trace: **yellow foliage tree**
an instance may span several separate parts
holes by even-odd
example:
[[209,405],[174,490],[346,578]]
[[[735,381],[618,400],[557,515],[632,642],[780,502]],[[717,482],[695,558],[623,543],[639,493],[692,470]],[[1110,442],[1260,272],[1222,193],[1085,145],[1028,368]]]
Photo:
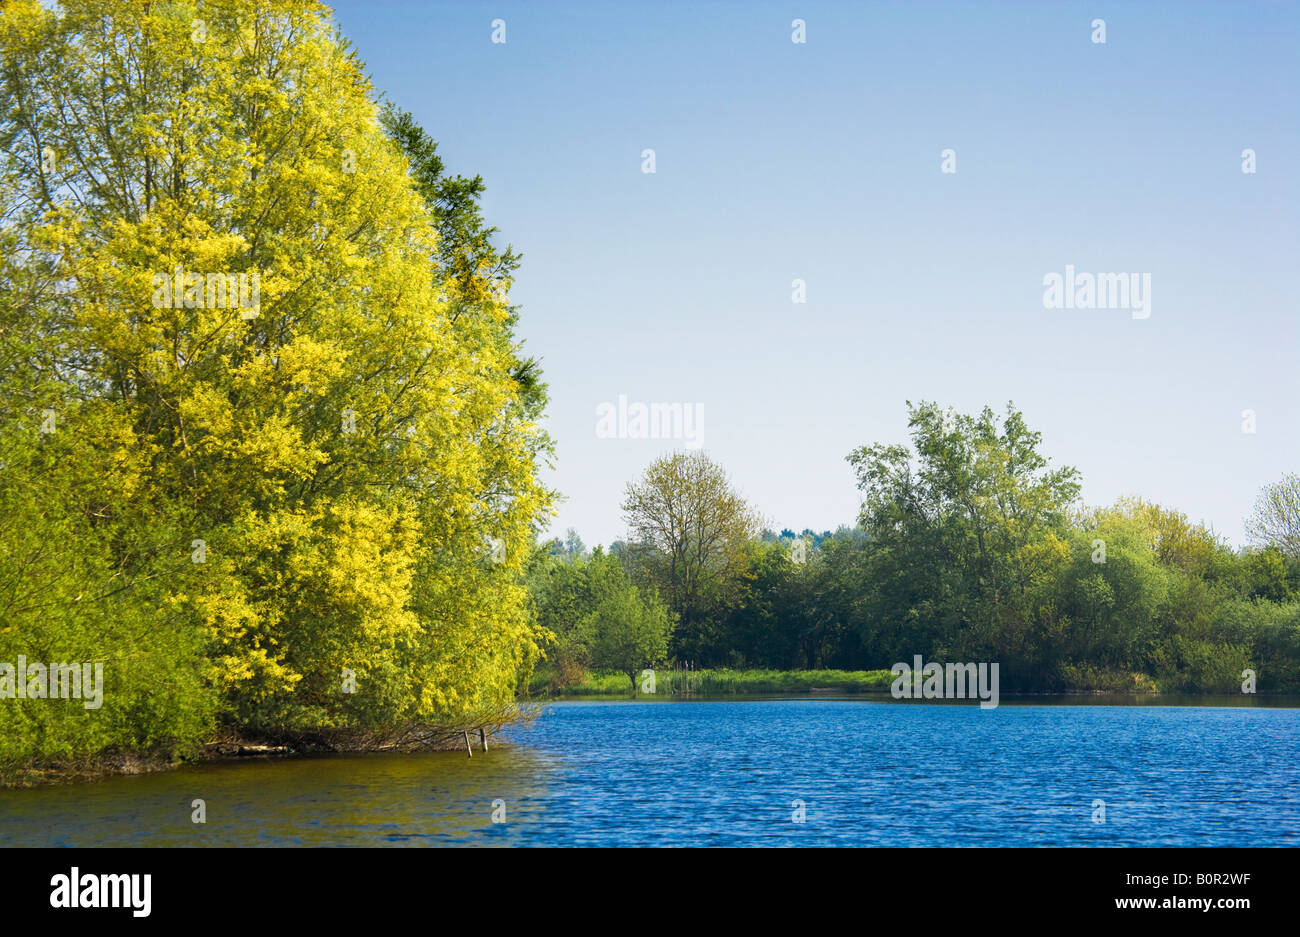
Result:
[[536,521],[550,510],[551,494],[537,480],[536,461],[546,442],[521,398],[511,310],[499,285],[440,264],[436,229],[406,157],[381,125],[374,92],[322,4],[297,0],[136,3],[66,0],[55,15],[33,0],[17,0],[0,12],[12,204],[29,206],[13,236],[48,273],[36,306],[41,333],[89,420],[118,428],[122,478],[172,519],[166,548],[177,562],[156,613],[201,634],[205,677],[227,719],[268,735],[393,730],[419,724],[466,724],[510,702],[517,677],[537,657],[537,632],[520,581]]

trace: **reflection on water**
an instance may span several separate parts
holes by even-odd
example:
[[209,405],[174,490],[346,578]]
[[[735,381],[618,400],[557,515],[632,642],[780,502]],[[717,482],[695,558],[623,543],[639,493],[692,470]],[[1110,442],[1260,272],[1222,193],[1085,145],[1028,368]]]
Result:
[[[83,784],[0,792],[0,845],[795,845],[1300,845],[1300,710],[1253,705],[1211,709],[1201,697],[1191,706],[1166,698],[1158,706],[1118,704],[1114,698],[1019,699],[984,712],[974,705],[902,703],[874,696],[851,699],[563,702],[551,705],[533,728],[510,731],[508,743],[484,752],[341,756],[229,762]],[[207,824],[190,822],[195,798],[206,801]],[[505,823],[492,823],[493,800],[505,801]],[[1106,801],[1106,823],[1094,823],[1096,800]],[[796,799],[805,805],[804,823],[793,822]]]
[[[512,834],[536,810],[558,761],[552,756],[518,747],[497,747],[468,759],[464,753],[387,754],[244,760],[195,766],[151,775],[112,778],[78,785],[0,792],[0,845],[100,846],[387,845],[511,844]],[[491,823],[492,800],[507,799],[506,824]],[[205,800],[206,824],[192,823],[193,800]]]

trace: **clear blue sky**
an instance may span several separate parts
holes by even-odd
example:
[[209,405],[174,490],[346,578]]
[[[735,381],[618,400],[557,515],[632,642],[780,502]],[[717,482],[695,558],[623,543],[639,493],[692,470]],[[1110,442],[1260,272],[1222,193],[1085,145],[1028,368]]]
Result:
[[[1090,3],[960,4],[742,3],[424,3],[371,0],[335,4],[336,17],[378,86],[433,134],[450,171],[484,176],[486,216],[525,258],[514,292],[529,353],[541,356],[552,399],[547,427],[558,441],[557,468],[545,478],[567,496],[551,530],[575,526],[590,546],[620,537],[622,489],[674,441],[596,437],[596,407],[607,400],[700,404],[703,446],[775,527],[829,529],[856,519],[858,495],[845,455],[861,443],[906,441],[905,400],[931,399],[969,413],[1014,400],[1054,461],[1079,467],[1091,505],[1134,493],[1177,508],[1239,543],[1258,488],[1300,467],[1300,313],[1297,171],[1300,166],[1300,8],[1296,4]],[[1124,309],[1044,309],[1042,278],[1069,265],[1081,272],[1151,273],[1151,317],[1140,320]],[[807,44],[790,42],[792,19],[807,21]],[[956,150],[957,173],[940,173],[943,149]],[[1242,174],[1242,149],[1257,151],[1257,173]],[[791,303],[793,279],[806,280],[807,304]],[[1106,45],[1091,42],[1093,18],[1106,20]],[[656,174],[641,172],[642,149],[656,150]],[[490,42],[495,18],[506,20],[506,43]],[[1244,409],[1256,411],[1257,432],[1242,433]]]

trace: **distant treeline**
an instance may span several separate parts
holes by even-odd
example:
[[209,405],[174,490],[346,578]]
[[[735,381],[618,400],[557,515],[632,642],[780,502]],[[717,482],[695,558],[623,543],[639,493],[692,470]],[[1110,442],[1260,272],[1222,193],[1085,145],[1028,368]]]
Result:
[[[1241,692],[1247,670],[1255,671],[1258,692],[1300,692],[1300,566],[1294,534],[1300,526],[1294,476],[1264,492],[1250,528],[1269,544],[1240,551],[1176,511],[1131,498],[1098,510],[1078,505],[1078,471],[1051,467],[1039,451],[1040,439],[1012,406],[1001,420],[989,410],[971,417],[909,403],[912,446],[864,446],[850,455],[865,499],[858,525],[820,534],[765,531],[717,466],[698,453],[661,458],[629,491],[624,505],[630,538],[588,555],[576,534],[541,546],[529,579],[542,625],[556,635],[543,671],[562,684],[592,663],[584,637],[600,625],[590,617],[594,579],[624,583],[650,605],[663,604],[675,626],[665,640],[664,659],[702,667],[877,670],[922,654],[927,660],[999,662],[1005,691],[1069,690]],[[594,666],[615,667],[606,654]]]

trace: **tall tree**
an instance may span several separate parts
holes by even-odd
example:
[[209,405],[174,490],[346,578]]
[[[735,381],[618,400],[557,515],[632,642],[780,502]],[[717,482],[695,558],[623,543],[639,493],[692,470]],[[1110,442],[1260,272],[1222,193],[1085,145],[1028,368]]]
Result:
[[1021,413],[1010,404],[1000,421],[988,406],[977,416],[953,413],[928,402],[908,404],[912,447],[878,444],[859,448],[849,456],[864,494],[861,523],[872,538],[873,616],[891,654],[923,653],[941,640],[962,652],[998,656],[1017,663],[1026,679],[1038,656],[1033,626],[1042,587],[1070,556],[1064,537],[1068,512],[1079,491],[1075,468],[1053,469],[1039,450],[1041,435],[1028,429]]
[[725,604],[734,593],[747,563],[747,544],[762,530],[762,519],[732,486],[724,470],[701,452],[676,453],[655,460],[638,481],[628,484],[622,508],[628,526],[632,567],[657,588],[680,618],[677,653],[698,660],[712,647],[711,637]]
[[1254,541],[1263,546],[1275,546],[1290,558],[1300,559],[1300,474],[1291,473],[1275,483],[1265,487],[1258,496],[1252,516],[1247,522],[1247,532]]
[[[487,225],[479,203],[487,187],[480,175],[469,177],[447,174],[444,162],[437,152],[438,143],[416,122],[412,114],[388,102],[380,113],[381,124],[409,160],[412,180],[429,209],[436,236],[436,252],[432,260],[439,267],[441,284],[453,292],[455,302],[464,305],[491,304],[506,297],[522,258],[510,245],[499,251],[493,240],[499,229]],[[516,355],[510,374],[518,384],[525,414],[530,420],[540,417],[547,401],[546,385],[541,382],[540,360],[522,355],[522,341],[514,344],[514,329],[518,320],[518,307],[510,306],[500,335],[513,343],[510,351]],[[540,434],[539,440],[549,445],[549,438]]]
[[[45,404],[58,412],[83,479],[105,462],[123,467],[93,498],[69,476],[58,505],[69,530],[92,529],[115,584],[149,583],[156,596],[131,587],[100,607],[105,622],[128,594],[151,604],[158,631],[202,636],[200,668],[224,718],[265,733],[346,732],[471,719],[511,701],[518,673],[536,657],[538,637],[519,578],[534,534],[553,497],[536,476],[546,439],[535,423],[546,395],[512,336],[515,313],[506,294],[514,255],[496,253],[476,209],[478,186],[446,179],[404,151],[415,130],[384,122],[360,63],[319,3],[302,0],[212,0],[201,5],[63,0],[56,15],[33,0],[0,6],[1,139],[6,143],[3,237],[23,263],[19,307],[33,326],[9,346],[28,381],[21,407],[29,420]],[[154,541],[127,536],[150,514],[160,519]],[[37,636],[25,624],[3,635],[17,649]],[[106,630],[80,653],[97,654],[116,639]]]

